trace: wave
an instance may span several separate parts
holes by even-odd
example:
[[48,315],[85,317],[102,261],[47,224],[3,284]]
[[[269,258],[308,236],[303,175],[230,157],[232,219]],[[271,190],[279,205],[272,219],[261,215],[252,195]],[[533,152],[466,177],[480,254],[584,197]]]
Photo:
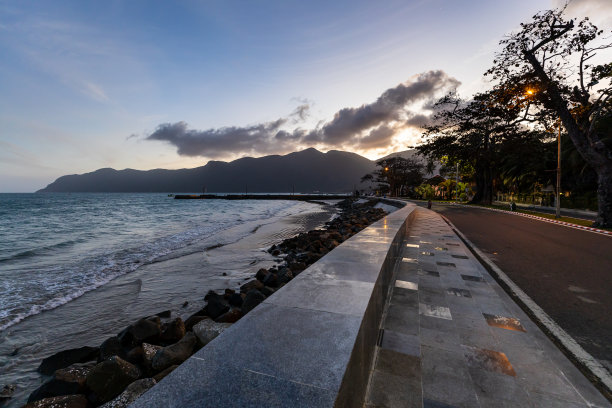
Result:
[[8,262],[16,260],[25,259],[41,255],[46,255],[50,252],[60,249],[63,249],[74,246],[74,245],[85,241],[82,239],[77,239],[73,240],[69,240],[65,241],[55,244],[32,249],[24,251],[11,255],[7,257],[0,257],[0,263]]

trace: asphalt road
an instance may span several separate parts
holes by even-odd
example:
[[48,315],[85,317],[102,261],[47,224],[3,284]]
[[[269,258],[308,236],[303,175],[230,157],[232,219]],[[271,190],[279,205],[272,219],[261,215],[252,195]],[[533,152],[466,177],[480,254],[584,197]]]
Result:
[[474,244],[481,250],[588,352],[600,361],[612,372],[612,237],[600,235],[514,215],[479,209],[434,204],[432,209],[444,215]]

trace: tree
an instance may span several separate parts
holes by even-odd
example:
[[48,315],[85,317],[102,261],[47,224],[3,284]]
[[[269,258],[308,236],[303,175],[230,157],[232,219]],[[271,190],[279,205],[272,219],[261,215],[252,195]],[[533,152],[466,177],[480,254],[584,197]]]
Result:
[[[550,123],[551,119],[559,118],[569,137],[584,160],[597,173],[598,215],[595,225],[612,228],[612,150],[610,140],[610,127],[603,126],[612,116],[612,63],[591,64],[597,53],[612,48],[612,43],[601,42],[602,32],[586,18],[576,24],[563,16],[564,9],[541,12],[535,15],[532,22],[521,24],[521,31],[510,35],[499,43],[505,47],[497,56],[493,66],[486,73],[499,83],[499,87],[513,94],[516,105],[522,109],[522,119],[527,122]],[[525,93],[532,94],[532,98],[525,98]]]
[[374,172],[367,174],[362,177],[361,181],[373,181],[379,184],[379,189],[384,192],[389,192],[390,195],[400,195],[417,186],[422,182],[423,178],[422,174],[424,169],[424,165],[414,159],[408,159],[400,157],[390,157],[392,158],[381,159],[376,162],[377,168]]
[[493,182],[497,174],[497,168],[499,160],[499,146],[508,136],[519,131],[518,115],[520,111],[520,107],[508,103],[508,96],[504,89],[495,88],[489,91],[475,95],[471,101],[464,101],[454,94],[449,94],[439,100],[435,105],[437,111],[432,124],[425,126],[423,137],[427,142],[417,147],[418,151],[426,156],[431,160],[441,160],[446,156],[448,166],[453,166],[459,163],[461,168],[468,170],[473,173],[476,184],[476,192],[471,202],[478,203],[491,204],[493,197]]

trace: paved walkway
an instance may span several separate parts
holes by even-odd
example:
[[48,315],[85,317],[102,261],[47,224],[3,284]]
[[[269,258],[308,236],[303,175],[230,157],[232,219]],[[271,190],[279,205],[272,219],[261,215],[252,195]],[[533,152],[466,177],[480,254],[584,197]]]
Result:
[[475,258],[438,214],[424,209],[417,209],[417,217],[404,244],[404,254],[396,271],[395,282],[379,337],[377,358],[370,382],[366,407],[422,407],[426,408],[463,407],[612,407],[609,403],[508,296]]

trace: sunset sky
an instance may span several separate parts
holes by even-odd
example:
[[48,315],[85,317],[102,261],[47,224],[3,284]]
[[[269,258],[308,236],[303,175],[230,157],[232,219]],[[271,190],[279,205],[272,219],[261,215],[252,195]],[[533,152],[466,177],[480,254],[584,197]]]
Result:
[[[229,161],[242,156],[282,154],[308,147],[353,151],[373,159],[418,143],[419,127],[429,112],[427,106],[439,96],[455,87],[463,97],[487,88],[482,75],[491,64],[499,41],[538,11],[563,4],[557,0],[514,0],[292,1],[62,1],[0,1],[0,192],[28,192],[42,188],[61,175],[89,172],[106,166],[120,169],[185,168],[199,166],[212,159]],[[574,0],[568,7],[568,16],[589,16],[602,28],[612,28],[612,0]]]

